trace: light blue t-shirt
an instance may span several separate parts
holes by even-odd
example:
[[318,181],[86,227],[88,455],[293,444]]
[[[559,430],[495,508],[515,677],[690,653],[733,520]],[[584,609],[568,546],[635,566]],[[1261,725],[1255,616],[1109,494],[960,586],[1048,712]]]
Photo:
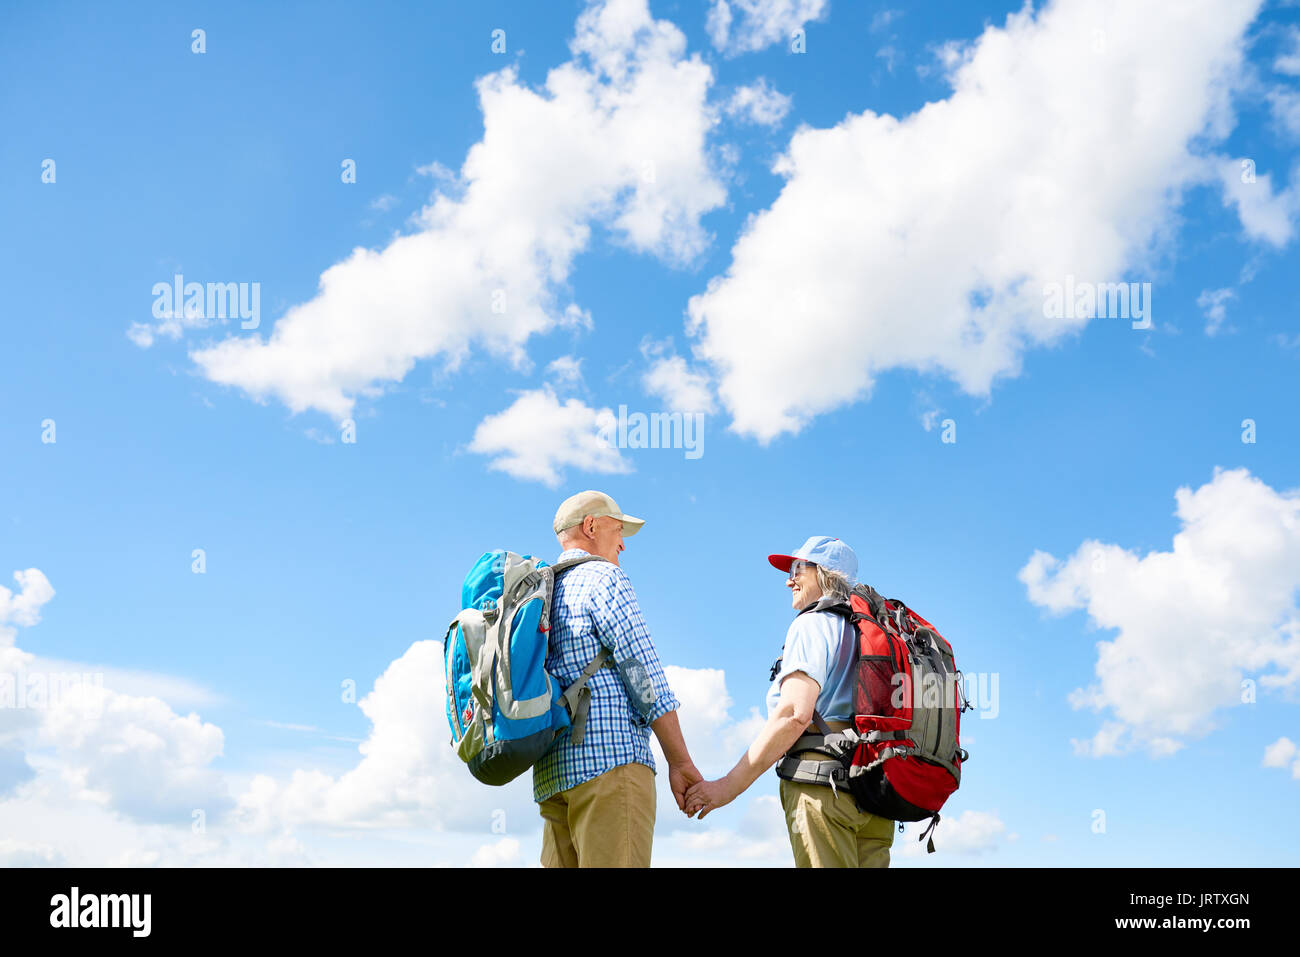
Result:
[[857,644],[851,632],[846,633],[846,618],[829,612],[808,612],[797,616],[789,627],[784,646],[781,667],[767,694],[768,714],[772,713],[778,705],[782,680],[791,673],[802,670],[821,686],[815,707],[825,720],[851,721],[853,716],[853,693],[857,652]]

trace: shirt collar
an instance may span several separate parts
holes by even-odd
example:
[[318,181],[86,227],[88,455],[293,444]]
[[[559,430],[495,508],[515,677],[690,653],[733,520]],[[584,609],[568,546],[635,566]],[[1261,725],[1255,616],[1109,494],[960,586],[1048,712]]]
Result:
[[592,554],[582,549],[574,547],[567,549],[561,553],[556,562],[583,556]]

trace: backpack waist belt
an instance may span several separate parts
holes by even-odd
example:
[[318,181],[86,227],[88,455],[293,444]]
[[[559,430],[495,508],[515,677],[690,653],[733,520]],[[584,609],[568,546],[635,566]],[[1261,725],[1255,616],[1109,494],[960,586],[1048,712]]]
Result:
[[[839,786],[847,785],[850,771],[846,764],[859,743],[887,740],[901,740],[909,737],[906,731],[873,731],[863,734],[850,729],[840,732],[805,734],[800,737],[776,766],[776,773],[780,778],[794,782],[830,786],[836,794]],[[888,756],[900,756],[915,749],[898,747],[884,750],[881,760]]]
[[838,787],[848,783],[847,769],[839,756],[847,750],[852,753],[848,741],[842,732],[803,734],[776,765],[776,772],[779,777],[793,782],[829,786],[837,793]]

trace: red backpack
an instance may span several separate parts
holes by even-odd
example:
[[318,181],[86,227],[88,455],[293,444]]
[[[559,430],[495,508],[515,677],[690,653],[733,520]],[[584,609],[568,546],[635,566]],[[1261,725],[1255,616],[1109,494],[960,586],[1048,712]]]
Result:
[[[824,598],[806,611],[828,611],[844,616],[857,633],[858,649],[853,728],[834,733],[816,711],[813,718],[820,733],[802,736],[777,766],[778,775],[789,780],[848,787],[862,810],[899,822],[931,819],[919,839],[930,835],[926,850],[934,852],[933,831],[939,821],[941,807],[960,784],[961,766],[970,757],[958,742],[960,714],[970,706],[963,697],[951,647],[930,623],[896,599],[886,600],[869,586],[858,584],[846,603]],[[812,749],[839,758],[839,768],[823,761],[800,760],[799,753]]]

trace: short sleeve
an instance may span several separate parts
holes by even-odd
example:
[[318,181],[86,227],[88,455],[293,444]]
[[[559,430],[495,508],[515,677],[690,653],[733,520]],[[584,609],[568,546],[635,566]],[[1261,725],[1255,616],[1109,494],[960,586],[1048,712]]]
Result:
[[801,670],[818,683],[819,688],[825,688],[833,665],[843,629],[842,619],[829,613],[811,612],[796,616],[788,631],[783,651],[781,667],[775,679],[778,689],[785,676]]

